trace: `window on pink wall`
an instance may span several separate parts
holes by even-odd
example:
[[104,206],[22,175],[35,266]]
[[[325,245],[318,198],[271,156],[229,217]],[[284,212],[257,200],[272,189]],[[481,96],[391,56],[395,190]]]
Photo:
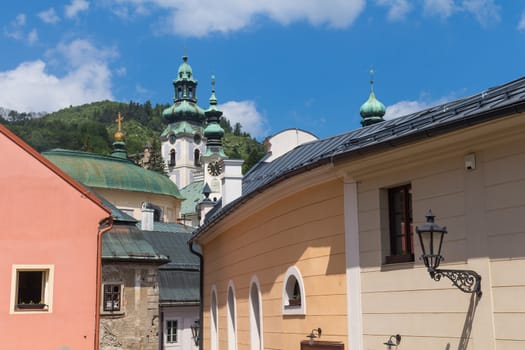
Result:
[[11,312],[29,312],[33,311],[40,312],[47,312],[51,311],[52,298],[53,268],[51,265],[13,265],[11,300]]

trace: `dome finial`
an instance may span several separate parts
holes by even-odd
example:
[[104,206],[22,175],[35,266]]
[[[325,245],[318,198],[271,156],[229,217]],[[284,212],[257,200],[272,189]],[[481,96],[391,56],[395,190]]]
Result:
[[372,93],[373,91],[374,77],[375,71],[371,68],[369,71],[370,79],[370,83],[371,87],[370,88]]
[[211,78],[212,90],[211,96],[209,101],[211,106],[216,106],[217,104],[217,99],[215,95],[215,76],[212,74]]
[[127,155],[125,139],[125,135],[122,131],[122,122],[124,118],[119,111],[117,117],[115,121],[117,124],[117,130],[114,135],[113,149],[112,156],[127,159]]
[[118,118],[114,121],[117,123],[117,130],[115,134],[114,135],[115,141],[119,142],[124,140],[124,134],[122,131],[122,124],[121,124],[124,119],[124,118],[119,111],[117,117]]

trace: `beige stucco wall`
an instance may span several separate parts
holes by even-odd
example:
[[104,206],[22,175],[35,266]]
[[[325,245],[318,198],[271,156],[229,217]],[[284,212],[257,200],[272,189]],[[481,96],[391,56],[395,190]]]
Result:
[[[346,341],[346,303],[343,207],[342,180],[336,180],[283,197],[267,206],[260,202],[260,206],[249,214],[240,214],[234,225],[228,228],[219,236],[204,246],[204,311],[204,349],[210,349],[210,297],[212,286],[217,287],[219,311],[219,349],[227,349],[227,316],[226,305],[228,284],[233,283],[236,297],[238,349],[250,349],[249,310],[249,288],[252,279],[255,275],[260,284],[262,299],[262,310],[264,339],[263,344],[265,349],[299,349],[300,343],[313,328],[322,327],[322,340]],[[283,277],[290,266],[296,266],[302,274],[306,297],[306,315],[283,315],[282,306]]]
[[[525,213],[525,145],[522,135],[525,124],[519,117],[425,141],[368,159],[366,166],[349,165],[348,171],[359,183],[358,188],[364,349],[378,348],[393,334],[402,334],[402,349],[523,349],[525,345],[525,333],[522,327],[525,321],[525,302],[522,297],[525,290],[525,279],[522,272],[525,265],[525,224],[522,218]],[[481,274],[483,295],[479,302],[457,289],[445,278],[438,282],[431,280],[418,258],[421,254],[419,242],[415,242],[415,262],[385,265],[383,261],[388,249],[388,221],[385,189],[406,183],[412,184],[414,226],[423,224],[426,212],[431,208],[438,224],[447,226],[448,231],[443,248],[444,261],[441,268],[471,269]],[[465,170],[464,156],[473,153],[476,157],[476,170]]]
[[[291,178],[268,189],[244,204],[213,227],[202,240],[204,247],[204,307],[205,349],[210,349],[210,297],[213,286],[217,287],[219,310],[219,349],[228,349],[226,300],[228,283],[235,285],[239,349],[249,349],[249,313],[248,290],[251,279],[256,274],[262,288],[264,349],[296,349],[312,328],[322,327],[324,340],[342,340],[348,350],[347,331],[354,322],[361,322],[361,318],[346,314],[345,261],[345,218],[353,217],[342,209],[351,198],[344,198],[344,182],[356,184],[357,192],[359,251],[359,263],[360,283],[348,282],[349,288],[359,285],[362,314],[362,349],[382,349],[390,335],[402,335],[400,350],[525,349],[525,333],[522,326],[525,322],[525,278],[523,272],[525,264],[525,144],[523,136],[525,117],[514,116],[419,141],[385,151],[335,163]],[[482,297],[478,300],[470,294],[463,293],[445,278],[438,282],[432,280],[419,259],[422,251],[415,235],[415,262],[386,265],[383,258],[388,254],[388,218],[387,189],[408,183],[412,186],[414,227],[423,224],[428,208],[433,210],[438,224],[445,225],[448,230],[443,249],[444,261],[441,268],[474,270],[482,276]],[[283,275],[292,264],[298,267],[304,279],[308,308],[305,316],[282,316],[281,305]],[[465,155],[475,155],[476,167],[473,171],[465,168]]]
[[121,209],[133,211],[131,215],[137,220],[141,220],[142,214],[141,210],[143,202],[149,202],[162,208],[163,212],[163,218],[164,222],[176,222],[176,221],[180,214],[181,200],[173,197],[151,193],[141,192],[136,192],[116,190],[112,189],[96,188],[95,191],[114,205]]

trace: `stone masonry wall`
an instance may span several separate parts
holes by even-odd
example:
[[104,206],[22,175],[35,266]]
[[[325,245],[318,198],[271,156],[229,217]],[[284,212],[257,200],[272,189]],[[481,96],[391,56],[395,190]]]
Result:
[[100,350],[115,350],[119,349],[134,350],[157,350],[159,346],[159,304],[158,269],[156,265],[148,264],[113,263],[103,263],[102,272],[102,283],[121,284],[123,289],[120,312],[104,312],[101,304],[100,333]]

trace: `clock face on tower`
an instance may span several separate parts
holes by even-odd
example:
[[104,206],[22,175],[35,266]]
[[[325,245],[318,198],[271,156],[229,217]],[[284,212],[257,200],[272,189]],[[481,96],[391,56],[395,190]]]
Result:
[[208,173],[213,176],[217,176],[221,174],[223,170],[223,167],[221,162],[217,161],[213,161],[208,164],[207,169]]

